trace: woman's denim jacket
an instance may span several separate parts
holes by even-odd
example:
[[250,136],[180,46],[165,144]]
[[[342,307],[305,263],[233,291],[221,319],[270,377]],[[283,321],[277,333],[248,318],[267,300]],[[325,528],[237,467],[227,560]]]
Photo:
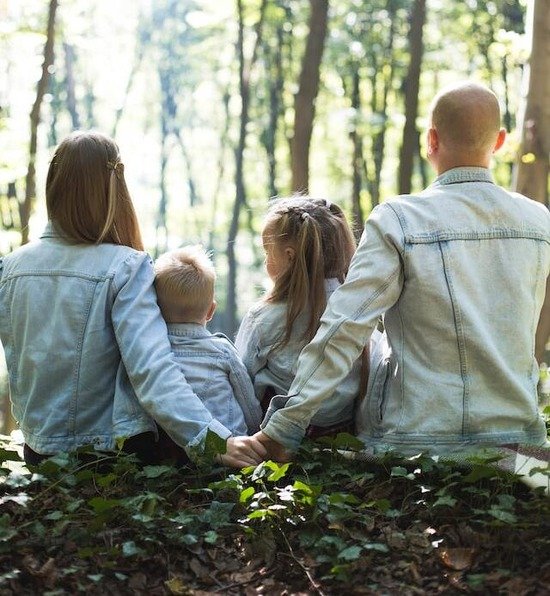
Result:
[[[290,340],[285,346],[275,347],[284,335],[287,312],[286,302],[272,303],[261,301],[254,305],[244,317],[235,340],[235,344],[253,382],[256,395],[259,401],[263,400],[266,390],[270,389],[273,394],[287,394],[295,375],[298,357],[306,342],[302,338],[307,326],[308,312],[301,313],[294,323]],[[354,401],[358,393],[360,377],[360,358],[352,370],[333,392],[327,402],[323,404],[312,418],[311,423],[318,426],[326,427],[349,421],[353,418]],[[327,299],[341,283],[334,278],[325,280]],[[274,403],[280,406],[287,400],[277,397]]]
[[39,241],[24,246],[0,260],[0,338],[4,348],[8,370],[13,413],[29,446],[39,453],[49,454],[72,449],[83,444],[94,444],[97,449],[114,449],[118,437],[128,437],[147,431],[156,431],[153,418],[183,447],[192,447],[202,442],[209,428],[225,439],[231,433],[213,418],[190,387],[173,359],[165,323],[160,314],[153,285],[154,275],[151,261],[147,254],[122,246],[109,244],[89,245],[67,243],[50,224]]
[[483,168],[454,168],[440,175],[432,185],[417,195],[402,196],[376,207],[370,215],[345,283],[332,295],[316,336],[302,352],[286,408],[277,411],[264,426],[266,434],[290,448],[297,447],[310,419],[347,374],[373,329],[379,316],[384,314],[389,348],[385,356],[372,364],[367,395],[360,408],[357,424],[360,438],[375,451],[393,448],[405,452],[424,450],[435,452],[453,451],[472,444],[530,443],[543,444],[547,433],[537,407],[538,368],[534,356],[534,337],[550,269],[550,214],[545,206],[517,194],[508,192],[492,183],[489,171]]

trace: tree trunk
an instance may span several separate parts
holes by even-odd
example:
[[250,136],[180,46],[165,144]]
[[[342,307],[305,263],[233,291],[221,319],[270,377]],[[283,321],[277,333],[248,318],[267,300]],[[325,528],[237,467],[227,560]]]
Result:
[[[516,169],[515,190],[548,206],[548,188],[550,141],[550,79],[548,75],[550,68],[550,8],[550,0],[535,0],[528,7],[528,26],[531,30],[531,54],[527,74],[529,78],[528,91],[523,119],[521,145]],[[536,357],[540,363],[544,354],[544,349],[550,335],[550,291],[547,283],[547,292],[536,334]]]
[[244,52],[244,24],[242,0],[237,0],[238,24],[238,33],[237,50],[239,61],[239,87],[241,99],[241,111],[238,143],[235,152],[235,196],[227,243],[228,276],[227,281],[227,297],[225,313],[225,331],[229,336],[233,336],[236,330],[236,320],[237,264],[235,252],[235,247],[239,226],[239,218],[241,209],[246,203],[246,191],[244,177],[244,153],[246,142],[246,129],[249,119],[250,87],[250,76],[257,59],[258,49],[261,42],[263,25],[267,0],[263,0],[260,9],[260,15],[255,27],[256,38],[250,60],[246,63]]
[[320,68],[327,30],[328,0],[310,0],[311,10],[309,24],[309,33],[303,58],[298,91],[295,98],[294,134],[291,145],[291,159],[292,181],[291,185],[294,192],[307,193],[309,185],[309,152],[315,112],[315,102],[318,92],[320,76]]
[[363,186],[363,173],[365,172],[366,164],[363,153],[363,138],[359,133],[357,129],[358,120],[362,107],[361,103],[359,65],[355,63],[353,66],[351,96],[351,105],[354,111],[355,119],[352,129],[349,134],[352,145],[352,229],[357,240],[359,240],[363,230],[364,216],[361,201],[361,193]]
[[29,231],[28,226],[36,194],[35,167],[37,148],[37,132],[40,121],[40,110],[43,98],[46,91],[50,75],[49,68],[53,64],[54,58],[55,18],[58,5],[58,0],[50,0],[48,15],[47,34],[46,42],[44,48],[44,58],[42,66],[42,73],[37,85],[37,91],[36,98],[30,113],[30,132],[29,161],[25,184],[25,196],[23,202],[19,205],[21,226],[21,244],[26,244],[29,239]]
[[75,88],[74,70],[75,54],[73,46],[63,42],[63,47],[65,56],[66,80],[67,108],[71,116],[72,126],[73,130],[78,130],[80,127],[80,119],[77,107]]
[[[385,49],[383,63],[378,67],[378,58],[376,54],[371,55],[371,63],[375,69],[371,79],[372,93],[371,108],[373,113],[380,115],[381,120],[380,129],[372,135],[372,148],[373,174],[372,181],[364,174],[368,182],[368,187],[371,199],[371,210],[379,204],[380,198],[381,175],[385,153],[385,143],[388,124],[388,94],[393,85],[395,68],[394,46],[396,25],[396,3],[392,1],[387,3],[390,22],[387,44]],[[381,101],[379,106],[377,89],[378,85],[378,77],[382,77],[383,83]]]
[[423,50],[423,28],[426,16],[426,0],[415,0],[411,12],[411,23],[408,36],[409,44],[410,60],[408,74],[406,79],[405,98],[405,123],[399,161],[399,194],[410,193],[414,160],[417,144],[417,135],[416,120],[418,112],[418,102],[420,74]]

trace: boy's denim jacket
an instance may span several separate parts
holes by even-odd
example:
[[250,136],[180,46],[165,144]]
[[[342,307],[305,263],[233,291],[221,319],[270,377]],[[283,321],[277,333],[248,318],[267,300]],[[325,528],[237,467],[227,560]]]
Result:
[[173,353],[187,381],[212,415],[235,435],[244,435],[258,431],[262,415],[260,404],[255,395],[253,386],[246,369],[235,348],[228,338],[221,334],[212,334],[203,325],[195,323],[182,323],[178,324],[168,324],[168,333]]
[[[236,337],[235,344],[253,382],[256,395],[259,401],[263,400],[266,389],[270,388],[276,394],[287,394],[295,375],[298,357],[306,342],[301,338],[307,326],[308,313],[301,313],[294,323],[290,341],[283,347],[273,348],[284,335],[287,312],[286,302],[272,303],[261,301],[254,305],[244,317]],[[311,423],[318,426],[326,427],[349,421],[353,418],[354,401],[358,394],[360,375],[360,358],[349,375],[335,388],[327,402],[323,404],[312,418]],[[327,300],[341,282],[334,278],[325,280]],[[276,398],[274,403],[283,404],[284,400]]]
[[296,377],[290,389],[288,403],[263,424],[266,434],[290,448],[297,447],[312,416],[346,375],[372,331],[379,316],[384,314],[389,347],[388,355],[371,368],[366,400],[360,406],[358,423],[359,437],[375,451],[395,448],[402,452],[431,451],[435,453],[456,450],[469,444],[545,443],[546,429],[537,407],[538,368],[534,356],[534,338],[550,268],[550,213],[545,206],[494,185],[488,170],[481,168],[454,168],[440,175],[433,184],[420,194],[399,197],[373,209],[344,284],[331,296],[317,335],[301,354]]
[[49,224],[40,240],[25,246],[0,259],[0,338],[4,348],[8,370],[13,413],[29,446],[38,453],[49,454],[73,449],[82,444],[94,444],[97,449],[114,450],[117,438],[156,430],[153,418],[183,447],[191,447],[201,443],[209,428],[225,439],[231,432],[214,419],[187,383],[172,356],[165,323],[158,308],[153,284],[154,274],[149,255],[127,247],[109,244],[89,245],[69,243]]

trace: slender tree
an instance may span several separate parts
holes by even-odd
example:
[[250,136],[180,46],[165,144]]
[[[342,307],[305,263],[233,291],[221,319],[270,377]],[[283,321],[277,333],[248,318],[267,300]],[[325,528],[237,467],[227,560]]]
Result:
[[255,38],[251,56],[247,61],[245,57],[244,40],[245,31],[243,5],[242,0],[237,0],[238,31],[237,50],[239,65],[239,88],[241,103],[241,108],[238,143],[235,152],[235,198],[229,230],[227,244],[228,275],[227,282],[226,321],[225,327],[228,334],[233,335],[236,330],[236,301],[237,265],[235,247],[239,226],[239,219],[241,210],[246,204],[246,190],[244,176],[244,154],[246,143],[246,130],[250,115],[250,77],[257,60],[258,52],[262,39],[262,34],[267,0],[262,0],[258,21],[255,26]]
[[418,144],[418,131],[416,125],[416,120],[418,113],[418,102],[420,75],[423,51],[423,31],[426,15],[426,0],[414,0],[411,11],[411,21],[408,39],[409,39],[410,62],[405,84],[405,123],[399,161],[399,193],[409,193],[411,189],[411,183],[414,160]]
[[[547,33],[550,29],[550,0],[535,0],[529,6],[528,18],[531,40],[531,54],[526,75],[528,79],[527,94],[523,119],[521,145],[516,166],[515,189],[519,192],[548,206],[548,185],[550,169],[549,159],[550,151],[550,78],[550,37]],[[550,287],[547,287],[546,297],[536,335],[536,356],[539,362],[542,360],[546,344],[550,336]]]
[[292,191],[297,192],[307,192],[309,185],[309,152],[315,112],[315,101],[318,93],[320,77],[320,69],[327,29],[328,11],[328,0],[310,0],[311,9],[309,23],[309,30],[299,80],[299,88],[295,98],[294,134],[291,145]]
[[54,61],[54,46],[56,13],[58,6],[58,0],[50,0],[48,14],[47,31],[44,49],[44,58],[42,66],[42,73],[37,85],[36,97],[30,113],[30,131],[29,160],[25,183],[25,194],[23,202],[19,205],[21,228],[21,244],[27,243],[29,238],[29,231],[28,226],[36,194],[36,182],[35,178],[36,172],[37,136],[38,126],[40,122],[40,110],[43,98],[47,89],[50,76],[50,69]]

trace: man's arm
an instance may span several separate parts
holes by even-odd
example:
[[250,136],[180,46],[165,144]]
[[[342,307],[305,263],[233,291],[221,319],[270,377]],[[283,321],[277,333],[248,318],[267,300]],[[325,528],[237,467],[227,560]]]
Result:
[[[274,413],[268,422],[262,425],[263,434],[291,451],[297,448],[311,419],[327,397],[331,395],[349,372],[370,337],[379,317],[398,301],[404,282],[402,262],[403,256],[403,233],[395,212],[388,204],[382,204],[374,210],[366,223],[365,230],[351,264],[345,283],[334,292],[321,319],[319,330],[311,342],[304,348],[299,357],[297,374],[289,391],[289,399],[285,407]],[[272,450],[277,448],[271,443]]]

